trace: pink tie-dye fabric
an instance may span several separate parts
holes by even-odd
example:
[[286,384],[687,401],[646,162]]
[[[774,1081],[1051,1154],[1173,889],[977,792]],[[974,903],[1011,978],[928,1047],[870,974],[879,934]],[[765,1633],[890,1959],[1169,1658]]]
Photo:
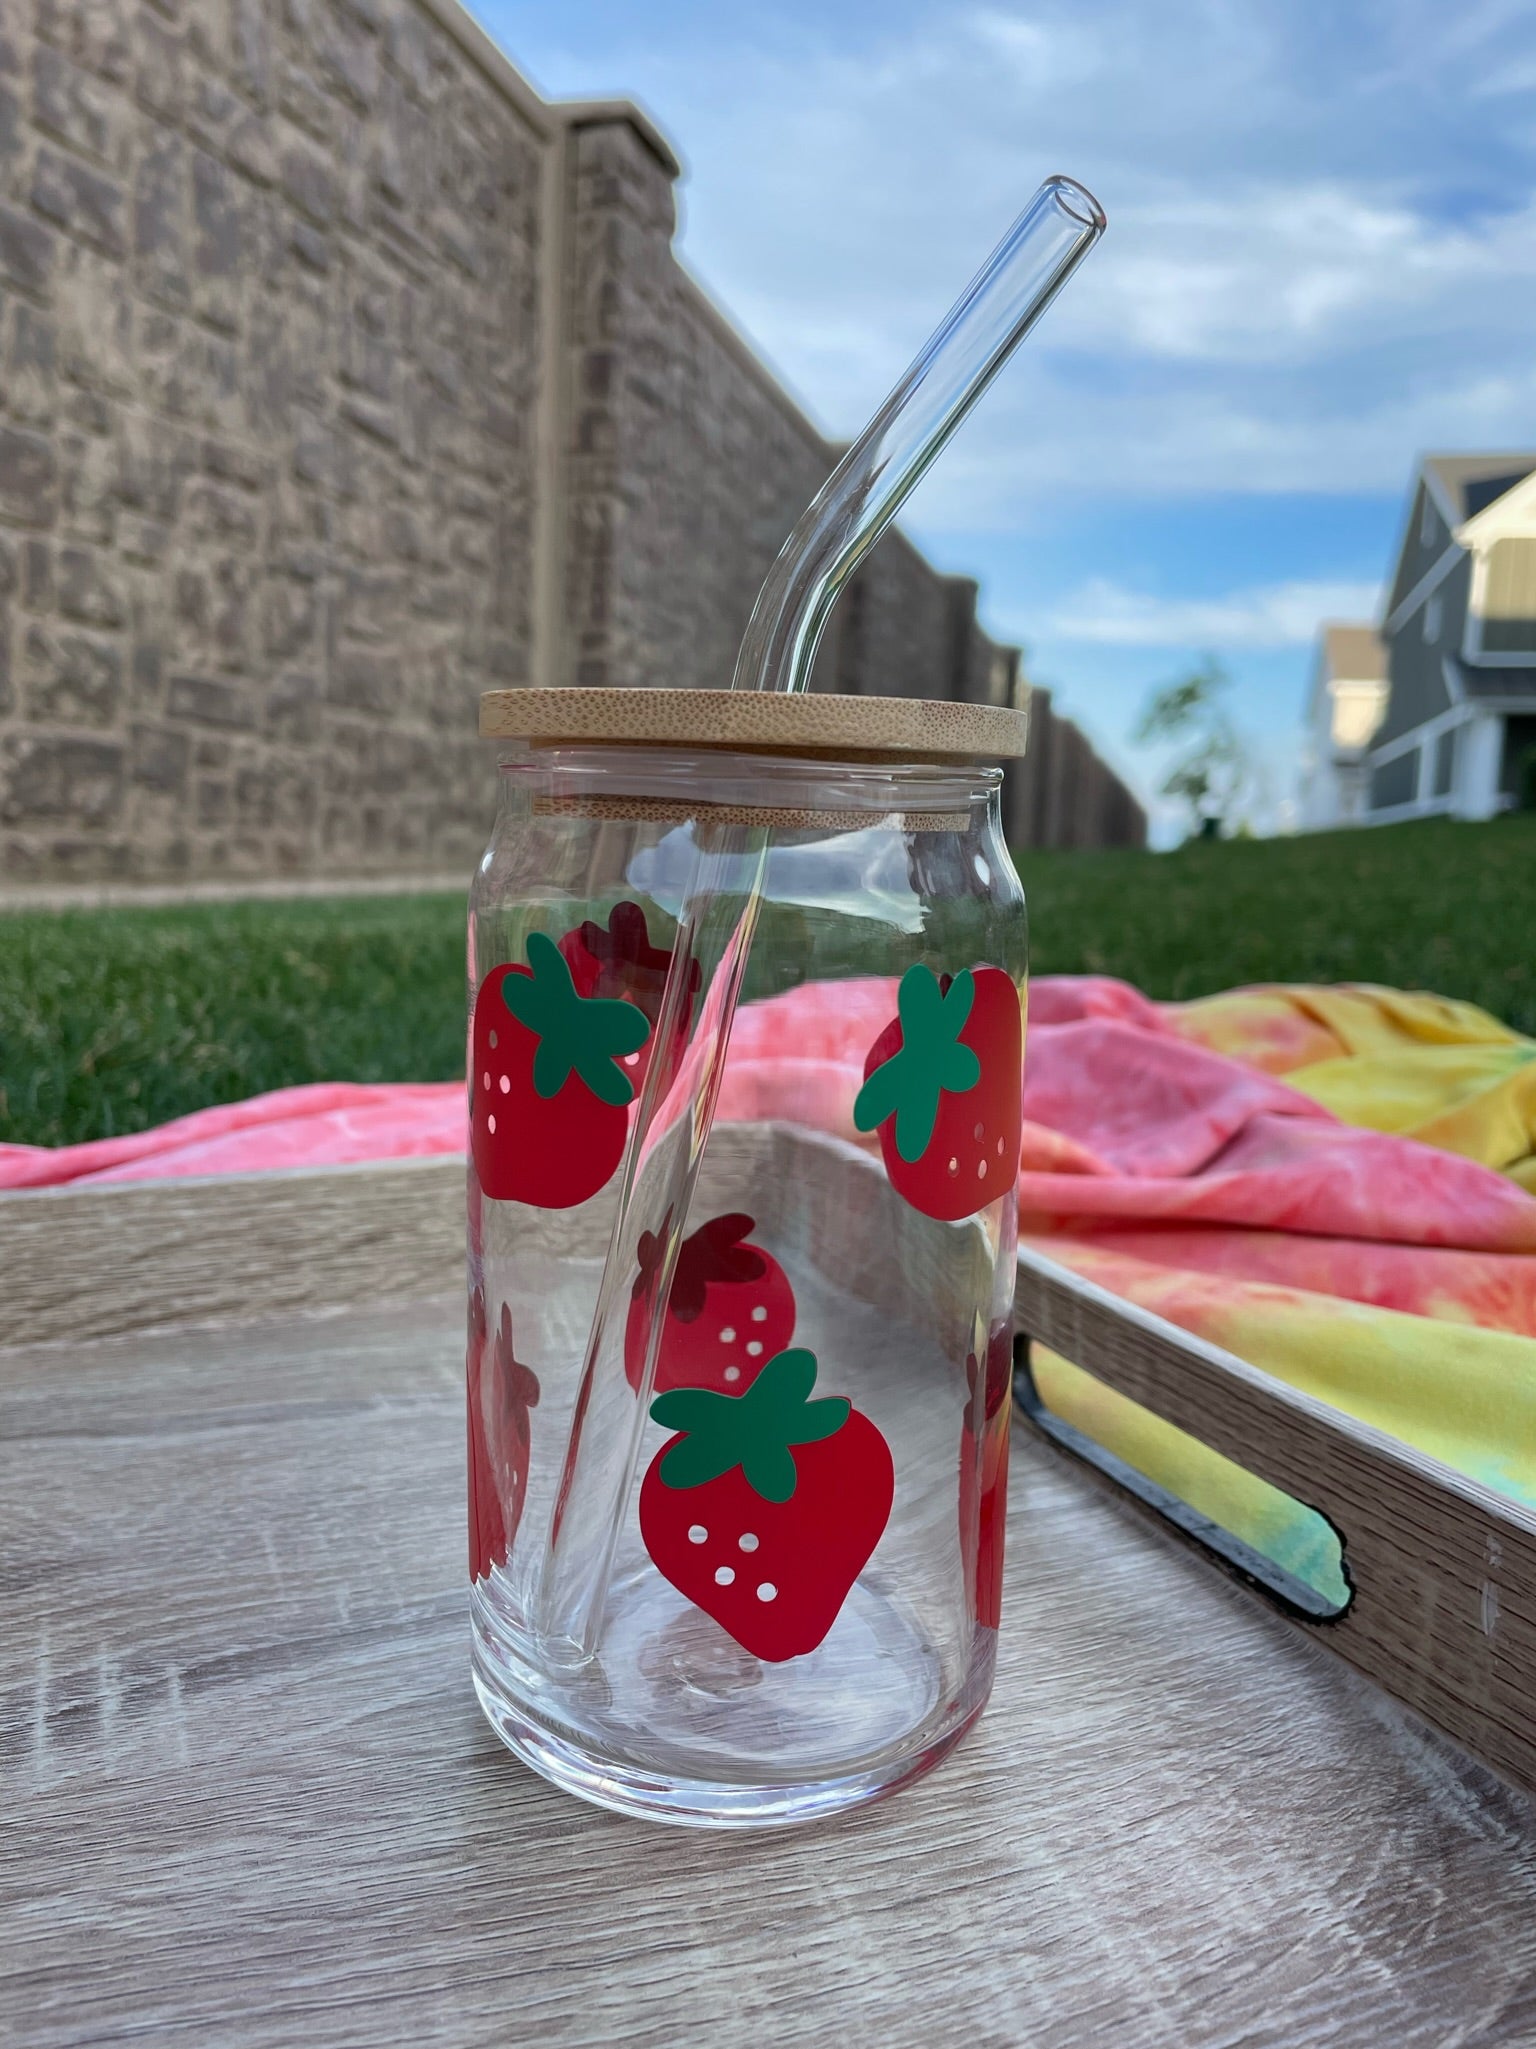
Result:
[[[1023,1238],[1103,1285],[1523,1501],[1536,1501],[1536,1045],[1467,1006],[1388,990],[1264,988],[1165,1006],[1107,978],[1042,978],[1031,989],[1019,1189]],[[207,1110],[146,1133],[58,1151],[0,1146],[0,1189],[323,1166],[464,1152],[466,1128],[463,1086],[313,1085]],[[812,984],[739,1012],[717,1112],[722,1119],[784,1119],[872,1147],[851,1125],[867,1050],[896,1011],[894,979]],[[1337,1550],[1319,1519],[1037,1347],[1036,1378],[1049,1405],[1226,1527],[1337,1597]]]
[[463,1153],[466,1133],[465,1093],[462,1082],[378,1085],[328,1083],[299,1086],[200,1111],[141,1133],[59,1149],[0,1144],[0,1191],[182,1176],[211,1176],[360,1163],[407,1157]]
[[[1350,1126],[1274,1074],[1198,1043],[1188,1035],[1183,1006],[1156,1005],[1123,984],[1097,978],[1041,978],[1031,989],[1020,1191],[1024,1227],[1038,1234],[1076,1236],[1162,1263],[1273,1279],[1402,1308],[1448,1291],[1458,1299],[1473,1276],[1523,1297],[1533,1287],[1526,1270],[1502,1277],[1502,1257],[1536,1253],[1536,1200],[1489,1167],[1403,1138]],[[294,1088],[199,1112],[147,1132],[59,1150],[0,1145],[0,1189],[171,1176],[235,1174],[462,1152],[466,1125],[461,1084],[383,1085],[328,1083]],[[868,1047],[894,1012],[894,982],[876,978],[808,986],[740,1010],[718,1113],[724,1120],[791,1116],[856,1141],[848,1115]]]

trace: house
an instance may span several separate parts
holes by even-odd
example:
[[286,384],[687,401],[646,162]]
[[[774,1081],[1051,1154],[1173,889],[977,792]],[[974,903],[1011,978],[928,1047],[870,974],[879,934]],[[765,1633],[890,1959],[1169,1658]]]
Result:
[[1305,831],[1361,823],[1367,808],[1368,788],[1367,749],[1380,724],[1387,698],[1386,651],[1380,637],[1372,625],[1333,623],[1323,627],[1309,701],[1307,746],[1304,754],[1300,823]]
[[1466,819],[1487,819],[1518,801],[1529,753],[1536,748],[1536,452],[1514,454],[1429,456],[1421,463],[1380,631],[1386,648],[1387,701],[1366,756],[1366,819],[1374,823],[1439,813]]

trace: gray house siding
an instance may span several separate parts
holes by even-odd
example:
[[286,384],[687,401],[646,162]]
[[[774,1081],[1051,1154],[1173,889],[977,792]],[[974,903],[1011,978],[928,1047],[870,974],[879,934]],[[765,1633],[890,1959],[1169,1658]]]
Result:
[[1457,742],[1457,732],[1454,727],[1440,733],[1436,742],[1432,788],[1432,794],[1437,798],[1448,797],[1453,789],[1454,782]]
[[1412,803],[1416,795],[1419,764],[1419,749],[1410,749],[1373,769],[1370,782],[1370,810],[1377,811]]
[[[1444,554],[1451,541],[1444,519],[1430,497],[1422,479],[1414,495],[1411,514],[1402,552],[1387,609],[1389,618],[1410,592]],[[1430,503],[1433,519],[1428,544],[1423,540],[1426,501]]]
[[1377,750],[1449,708],[1452,701],[1444,677],[1444,655],[1458,651],[1462,642],[1470,591],[1471,559],[1464,554],[1433,594],[1439,599],[1439,627],[1432,641],[1425,638],[1426,606],[1422,604],[1387,638],[1387,659],[1390,690],[1386,714],[1372,744]]
[[[1483,820],[1526,798],[1531,789],[1529,763],[1536,758],[1536,550],[1523,499],[1500,504],[1518,485],[1536,486],[1536,450],[1506,454],[1442,454],[1425,457],[1414,483],[1381,631],[1387,687],[1387,706],[1366,755],[1367,822],[1440,813]],[[1464,545],[1455,531],[1498,507]]]

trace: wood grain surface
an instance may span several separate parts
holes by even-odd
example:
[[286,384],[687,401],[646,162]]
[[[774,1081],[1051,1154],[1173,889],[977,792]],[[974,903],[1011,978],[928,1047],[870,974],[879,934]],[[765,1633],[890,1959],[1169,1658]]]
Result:
[[527,739],[539,744],[586,742],[681,745],[786,753],[914,756],[929,760],[999,761],[1025,755],[1029,724],[1028,709],[943,700],[747,690],[635,687],[569,689],[525,686],[481,693],[479,727],[481,737]]
[[87,2044],[360,2045],[849,2044],[1274,2049],[1447,2049],[1536,2043],[1536,1809],[1174,1544],[1148,1532],[1059,1457],[1018,1432],[1001,1664],[994,1704],[964,1748],[932,1777],[882,1806],[808,1832],[714,1838],[605,1816],[543,1785],[496,1746],[470,1696],[464,1574],[462,1304],[449,1300],[7,1351],[0,1370],[0,2041],[41,2049]]
[[[1019,1260],[1020,1327],[1328,1516],[1342,1534],[1356,1596],[1348,1616],[1321,1626],[1318,1639],[1524,1786],[1536,1785],[1536,1515],[1029,1252]],[[50,1342],[412,1299],[454,1287],[462,1271],[463,1166],[456,1158],[280,1175],[116,1184],[0,1198],[0,1345]],[[830,1262],[864,1300],[883,1301],[895,1283],[904,1315],[945,1323],[944,1290],[956,1280],[952,1258],[938,1269],[908,1210],[858,1150],[804,1131],[732,1124],[713,1133],[704,1171],[721,1208],[752,1201],[764,1223]],[[586,1233],[580,1250],[601,1257],[611,1218],[595,1205],[548,1228]],[[547,1228],[531,1211],[525,1230]]]
[[289,1173],[108,1183],[0,1196],[0,1346],[75,1341],[153,1328],[264,1316],[444,1292],[461,1282],[464,1265],[464,1161],[456,1156]]

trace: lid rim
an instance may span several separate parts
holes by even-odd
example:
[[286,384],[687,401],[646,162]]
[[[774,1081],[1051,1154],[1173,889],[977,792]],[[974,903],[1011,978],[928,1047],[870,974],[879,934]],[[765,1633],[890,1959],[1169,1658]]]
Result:
[[1025,755],[1029,725],[1028,705],[1009,707],[956,701],[818,693],[788,694],[659,686],[585,687],[529,686],[485,692],[480,699],[480,737],[550,744],[674,745],[742,752],[839,754],[868,759],[903,757],[943,761],[996,762]]

